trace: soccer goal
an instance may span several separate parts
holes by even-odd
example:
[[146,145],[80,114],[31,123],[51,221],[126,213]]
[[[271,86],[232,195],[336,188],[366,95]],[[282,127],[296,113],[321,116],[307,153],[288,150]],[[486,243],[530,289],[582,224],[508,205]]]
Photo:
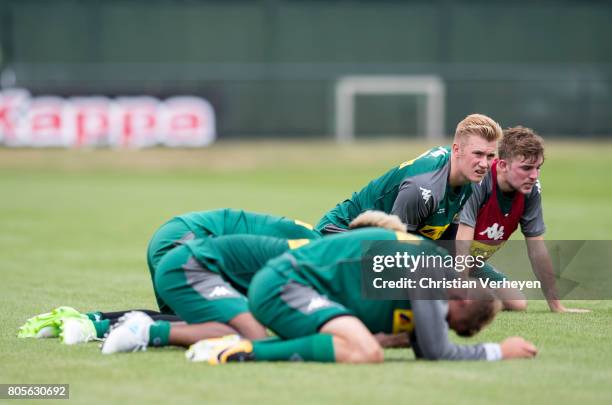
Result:
[[355,136],[355,100],[357,95],[406,95],[425,96],[425,103],[419,103],[417,111],[417,128],[424,133],[428,139],[439,139],[444,137],[445,99],[445,86],[443,81],[440,77],[432,75],[407,75],[393,76],[367,75],[365,76],[344,76],[337,80],[335,87],[335,137],[337,142],[344,143],[349,143],[353,141]]

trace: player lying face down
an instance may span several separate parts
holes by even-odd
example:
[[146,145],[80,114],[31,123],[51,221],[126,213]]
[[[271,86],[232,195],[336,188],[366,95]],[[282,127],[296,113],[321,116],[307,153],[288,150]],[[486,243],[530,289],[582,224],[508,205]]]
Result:
[[[155,232],[148,245],[147,260],[156,299],[161,312],[140,309],[156,321],[182,321],[161,298],[156,289],[154,281],[157,267],[163,257],[174,248],[191,240],[237,234],[265,235],[289,239],[316,239],[321,236],[312,229],[312,225],[299,221],[277,216],[227,208],[214,210],[187,213],[173,218],[164,224]],[[75,344],[103,338],[111,326],[132,310],[107,312],[97,311],[82,313],[70,307],[60,307],[50,312],[32,317],[21,327],[18,336],[23,337],[60,337],[64,343]],[[228,328],[221,328],[222,331],[228,332]]]
[[[459,228],[457,234],[457,245],[462,254],[479,254],[488,258],[495,253],[520,225],[527,244],[528,254],[535,274],[541,282],[549,305],[552,311],[559,312],[569,311],[560,302],[556,291],[552,263],[544,242],[545,227],[543,218],[539,175],[544,159],[543,140],[531,129],[518,126],[506,129],[499,147],[499,159],[494,162],[490,173],[479,183],[474,185],[474,192],[461,212]],[[514,310],[525,310],[527,303],[521,293],[514,291],[498,291],[504,298],[504,308]],[[498,281],[507,278],[500,272],[490,272],[474,275],[483,278],[487,278]]]
[[500,344],[456,345],[448,337],[449,328],[464,336],[472,336],[493,319],[500,305],[490,292],[481,288],[471,298],[441,299],[425,299],[417,294],[415,300],[407,289],[405,300],[363,300],[361,280],[362,241],[395,241],[399,239],[410,239],[413,243],[401,245],[411,254],[419,254],[424,251],[435,255],[442,251],[432,242],[401,233],[375,228],[366,228],[324,238],[271,260],[255,276],[249,288],[249,306],[256,319],[276,333],[280,339],[270,340],[245,340],[235,336],[204,340],[192,346],[187,353],[189,359],[217,364],[233,361],[280,361],[294,360],[353,363],[371,363],[383,361],[383,350],[372,334],[380,332],[389,333],[403,330],[410,333],[411,345],[417,357],[434,360],[492,360],[536,356],[536,347],[519,337],[508,338]]
[[315,228],[322,233],[335,233],[347,230],[350,222],[358,215],[367,210],[376,210],[397,215],[407,226],[409,232],[418,233],[430,239],[454,239],[454,231],[450,237],[443,235],[472,192],[471,182],[479,182],[487,172],[496,150],[498,140],[502,134],[500,126],[489,117],[479,114],[471,114],[457,125],[453,144],[449,147],[436,147],[416,158],[393,168],[378,178],[373,180],[362,189],[324,215]]
[[[267,336],[265,328],[250,315],[245,295],[254,273],[270,259],[278,256],[292,248],[308,242],[307,239],[293,240],[251,235],[229,235],[213,238],[206,238],[190,241],[168,252],[158,264],[154,280],[155,288],[163,302],[188,325],[173,325],[169,323],[154,322],[143,314],[139,313],[131,314],[125,322],[111,331],[102,346],[102,352],[106,354],[124,351],[132,351],[138,346],[189,345],[202,336],[212,337],[230,333],[235,333],[252,338],[263,338]],[[163,333],[156,333],[159,326],[165,326]]]
[[[205,238],[189,241],[167,253],[156,267],[155,287],[168,309],[179,316],[162,314],[151,311],[131,313],[121,312],[88,314],[91,319],[75,310],[68,311],[61,309],[32,318],[21,328],[31,330],[34,337],[44,326],[57,323],[57,332],[65,343],[79,343],[102,337],[112,323],[116,323],[119,316],[126,315],[109,334],[103,345],[103,352],[134,351],[151,345],[160,346],[169,344],[187,346],[201,339],[235,333],[250,338],[261,338],[266,336],[265,330],[249,313],[245,296],[249,284],[255,272],[269,260],[291,249],[307,243],[309,239],[291,240],[251,235],[228,235],[215,238]],[[373,216],[368,222],[356,221],[356,226],[377,225],[402,230],[406,229],[398,219],[387,216],[380,218]],[[407,335],[380,335],[376,337],[385,347],[407,344]],[[40,326],[34,334],[35,325]]]
[[[252,277],[267,261],[294,247],[307,243],[308,239],[291,240],[255,235],[229,235],[187,241],[166,253],[156,266],[154,283],[157,294],[174,318],[154,321],[151,316],[141,311],[125,313],[125,317],[110,332],[103,345],[103,352],[134,351],[152,344],[158,346],[170,344],[187,345],[203,337],[221,336],[228,333],[237,333],[252,338],[262,338],[266,336],[265,330],[249,313],[245,294]],[[90,337],[101,334],[95,333],[99,326],[98,321],[91,322],[88,318]],[[64,324],[60,321],[59,327],[63,338],[67,334]],[[170,321],[183,321],[188,325],[175,323],[172,328]]]
[[156,290],[154,281],[157,266],[166,253],[172,249],[190,240],[236,234],[259,235],[290,239],[320,239],[320,234],[316,232],[310,224],[284,217],[227,208],[214,210],[187,213],[173,218],[164,224],[155,232],[150,241],[147,250],[147,260],[156,299],[161,312],[167,314],[173,313],[160,297]]
[[[205,238],[187,242],[167,253],[158,265],[155,278],[155,287],[164,303],[187,324],[172,324],[168,322],[154,322],[141,312],[130,315],[123,324],[111,331],[102,347],[102,352],[107,354],[124,351],[131,351],[151,344],[157,346],[171,345],[188,346],[204,338],[221,336],[233,333],[251,339],[261,339],[267,336],[265,328],[250,314],[245,295],[254,275],[267,261],[310,242],[308,239],[291,240],[253,235],[228,235],[215,238]],[[398,218],[370,218],[369,222],[359,221],[355,226],[373,224],[400,229],[404,228]],[[403,344],[402,337],[381,334],[376,338],[386,346]]]

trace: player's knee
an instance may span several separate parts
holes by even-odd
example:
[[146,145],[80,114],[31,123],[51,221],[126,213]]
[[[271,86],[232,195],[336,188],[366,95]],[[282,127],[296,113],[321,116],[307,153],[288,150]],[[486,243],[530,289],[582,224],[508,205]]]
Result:
[[366,349],[366,353],[367,362],[370,363],[380,363],[384,361],[384,353],[382,348],[380,345],[376,344],[377,345],[372,345]]
[[160,269],[158,268],[154,276],[153,280],[153,284],[155,292],[162,298],[166,297],[168,292],[166,287],[168,283],[166,282],[167,277],[165,269]]
[[384,357],[382,348],[376,339],[360,320],[352,316],[340,316],[331,320],[321,327],[320,332],[331,334],[334,338],[334,344],[336,355],[336,360],[340,362],[357,363],[377,363],[382,362]]
[[157,268],[153,280],[153,285],[155,293],[159,296],[164,303],[176,313],[177,309],[176,310],[177,293],[176,284],[173,279],[172,273],[175,269],[171,266],[165,266],[162,260],[162,265]]
[[359,363],[379,363],[383,362],[384,358],[383,349],[376,342],[369,344],[365,345],[361,345],[353,348],[349,362],[358,364]]
[[240,335],[244,336],[246,338],[251,340],[260,339],[267,337],[266,328],[258,322],[249,312],[245,312],[240,314],[233,318],[229,321],[229,325],[238,331]]

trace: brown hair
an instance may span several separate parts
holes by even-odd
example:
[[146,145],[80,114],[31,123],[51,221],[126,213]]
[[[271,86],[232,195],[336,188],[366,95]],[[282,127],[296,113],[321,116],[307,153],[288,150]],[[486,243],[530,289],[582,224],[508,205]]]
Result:
[[538,135],[532,129],[521,126],[516,126],[504,130],[504,136],[499,146],[498,154],[500,159],[511,160],[512,158],[520,156],[527,160],[537,160],[540,156],[544,157],[544,152],[543,139]]
[[461,329],[456,331],[457,334],[464,337],[470,337],[475,335],[493,320],[502,307],[501,301],[489,290],[484,288],[470,289],[470,300],[463,310],[464,317]]
[[494,141],[498,140],[503,136],[503,132],[499,124],[488,116],[481,114],[470,114],[458,124],[456,128],[454,141],[457,143],[462,143],[468,136],[473,135],[479,136],[488,141]]

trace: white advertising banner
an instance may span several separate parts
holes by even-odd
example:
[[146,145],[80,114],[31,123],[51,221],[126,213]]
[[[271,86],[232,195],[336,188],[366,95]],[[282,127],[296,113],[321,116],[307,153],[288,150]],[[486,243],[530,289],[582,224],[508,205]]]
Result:
[[117,147],[140,148],[156,146],[181,147],[199,147],[208,145],[214,142],[216,136],[214,111],[210,103],[201,98],[190,96],[179,96],[161,100],[151,97],[121,97],[113,99],[100,96],[64,98],[52,96],[32,97],[28,91],[20,89],[0,90],[0,143],[13,147]]

